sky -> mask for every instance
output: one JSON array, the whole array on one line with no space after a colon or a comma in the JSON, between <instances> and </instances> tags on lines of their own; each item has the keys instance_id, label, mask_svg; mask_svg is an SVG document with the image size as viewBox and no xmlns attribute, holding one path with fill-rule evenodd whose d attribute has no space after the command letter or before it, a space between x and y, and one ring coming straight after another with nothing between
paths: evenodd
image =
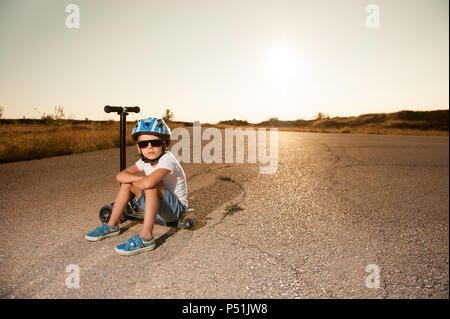
<instances>
[{"instance_id":1,"label":"sky","mask_svg":"<svg viewBox=\"0 0 450 319\"><path fill-rule=\"evenodd\" d=\"M197 121L211 123L234 118L256 123L275 116L282 120L311 119L319 112L333 116L355 116L368 113L388 113L403 110L425 110L449 109L449 0L309 0L133 0L127 1L107 0L0 0L0 106L4 109L3 118L39 118L44 114L52 114L56 106L62 106L66 116L75 119L118 120L118 115L103 113L104 105L139 106L142 112L128 115L129 121L144 117L161 117L166 109L172 110L175 121ZM73 10L65 11L69 4L77 4L79 11L79 28L69 28L75 20ZM374 4L376 9L368 9L368 4Z\"/></svg>"}]
</instances>

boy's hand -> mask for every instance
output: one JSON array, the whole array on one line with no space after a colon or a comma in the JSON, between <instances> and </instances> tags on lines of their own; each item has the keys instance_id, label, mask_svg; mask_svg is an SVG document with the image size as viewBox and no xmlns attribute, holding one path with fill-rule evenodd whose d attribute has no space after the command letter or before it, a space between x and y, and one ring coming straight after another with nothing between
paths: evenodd
<instances>
[{"instance_id":1,"label":"boy's hand","mask_svg":"<svg viewBox=\"0 0 450 319\"><path fill-rule=\"evenodd\" d=\"M146 176L132 183L135 186L141 189L146 189L158 187L162 187L162 180L170 171L170 170L163 168L159 168L148 176Z\"/></svg>"},{"instance_id":2,"label":"boy's hand","mask_svg":"<svg viewBox=\"0 0 450 319\"><path fill-rule=\"evenodd\" d=\"M120 172L116 177L116 180L121 183L132 183L136 181L138 181L144 178L146 176L141 176L137 175L139 171L139 170L136 165L133 165Z\"/></svg>"},{"instance_id":3,"label":"boy's hand","mask_svg":"<svg viewBox=\"0 0 450 319\"><path fill-rule=\"evenodd\" d=\"M140 189L146 189L145 185L146 186L145 180L144 182L142 177L141 179L137 180L133 182L132 181L132 185L133 185L139 188Z\"/></svg>"}]
</instances>

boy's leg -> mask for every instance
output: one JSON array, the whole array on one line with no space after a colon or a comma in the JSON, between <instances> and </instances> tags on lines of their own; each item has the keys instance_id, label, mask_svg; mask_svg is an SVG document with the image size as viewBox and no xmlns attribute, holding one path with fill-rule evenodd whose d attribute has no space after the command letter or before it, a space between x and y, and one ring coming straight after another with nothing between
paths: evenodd
<instances>
[{"instance_id":1,"label":"boy's leg","mask_svg":"<svg viewBox=\"0 0 450 319\"><path fill-rule=\"evenodd\" d=\"M120 217L129 201L131 197L131 193L134 193L138 197L140 196L141 190L137 187L131 184L122 183L116 197L108 224L108 225L112 227L116 226Z\"/></svg>"},{"instance_id":2,"label":"boy's leg","mask_svg":"<svg viewBox=\"0 0 450 319\"><path fill-rule=\"evenodd\" d=\"M153 235L153 228L155 223L155 219L159 208L159 202L162 198L164 194L164 189L162 183L160 183L154 188L147 189L143 192L145 192L145 202L144 217L144 221L142 229L139 235L144 239L150 239Z\"/></svg>"}]
</instances>

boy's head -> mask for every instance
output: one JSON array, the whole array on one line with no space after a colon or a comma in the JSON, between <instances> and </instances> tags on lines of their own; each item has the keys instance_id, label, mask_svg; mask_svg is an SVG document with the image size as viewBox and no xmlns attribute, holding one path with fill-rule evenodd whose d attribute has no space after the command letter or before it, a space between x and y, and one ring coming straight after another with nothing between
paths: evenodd
<instances>
[{"instance_id":1,"label":"boy's head","mask_svg":"<svg viewBox=\"0 0 450 319\"><path fill-rule=\"evenodd\" d=\"M139 120L132 130L132 138L136 141L138 150L143 158L143 160L147 159L151 162L158 159L165 153L170 143L171 130L162 119L156 118L148 118Z\"/></svg>"}]
</instances>

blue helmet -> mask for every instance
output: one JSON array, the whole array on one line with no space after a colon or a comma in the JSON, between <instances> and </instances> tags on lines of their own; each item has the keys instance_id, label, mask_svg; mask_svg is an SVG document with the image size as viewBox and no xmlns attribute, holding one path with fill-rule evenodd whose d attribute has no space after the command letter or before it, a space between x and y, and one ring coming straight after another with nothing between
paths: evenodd
<instances>
[{"instance_id":1,"label":"blue helmet","mask_svg":"<svg viewBox=\"0 0 450 319\"><path fill-rule=\"evenodd\" d=\"M145 134L150 134L159 136L168 143L170 142L171 131L165 122L165 121L159 118L154 118L151 117L139 120L135 126L133 127L131 135L136 142L138 135Z\"/></svg>"}]
</instances>

